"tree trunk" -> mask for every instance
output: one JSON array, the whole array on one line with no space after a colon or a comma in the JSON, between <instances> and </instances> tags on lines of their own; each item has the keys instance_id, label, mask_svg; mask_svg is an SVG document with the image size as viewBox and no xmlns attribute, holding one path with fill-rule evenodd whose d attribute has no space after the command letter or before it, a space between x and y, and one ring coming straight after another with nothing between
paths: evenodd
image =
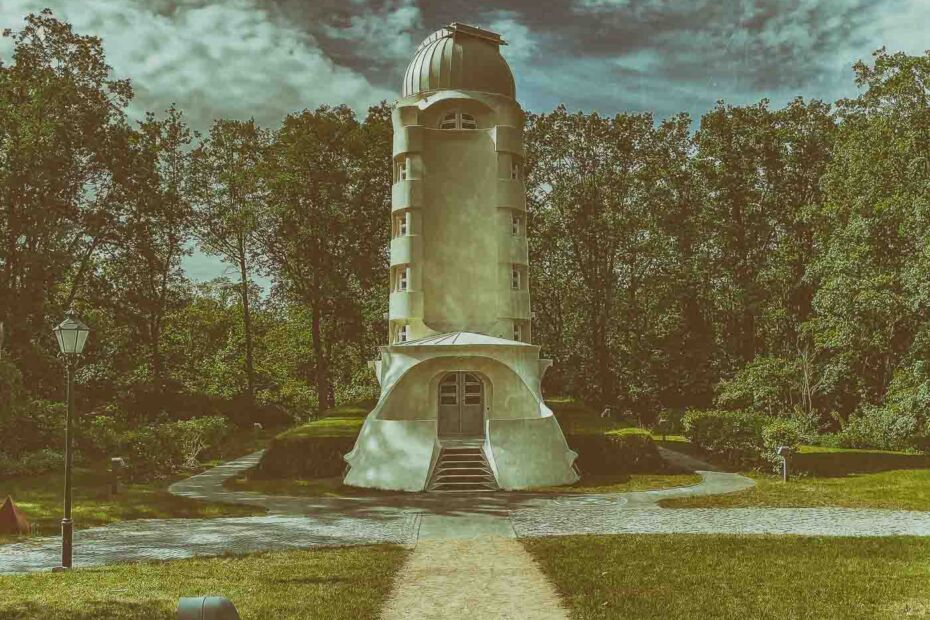
<instances>
[{"instance_id":1,"label":"tree trunk","mask_svg":"<svg viewBox=\"0 0 930 620\"><path fill-rule=\"evenodd\" d=\"M323 347L322 337L321 314L319 304L312 305L312 324L311 328L312 344L315 357L316 377L316 390L317 394L319 411L321 412L331 407L329 386L328 367Z\"/></svg>"},{"instance_id":2,"label":"tree trunk","mask_svg":"<svg viewBox=\"0 0 930 620\"><path fill-rule=\"evenodd\" d=\"M249 281L243 240L240 235L238 246L239 250L240 288L241 301L243 312L243 323L245 343L245 361L247 385L247 394L249 405L254 405L255 391L255 378L253 354L253 346L251 312L249 300Z\"/></svg>"}]
</instances>

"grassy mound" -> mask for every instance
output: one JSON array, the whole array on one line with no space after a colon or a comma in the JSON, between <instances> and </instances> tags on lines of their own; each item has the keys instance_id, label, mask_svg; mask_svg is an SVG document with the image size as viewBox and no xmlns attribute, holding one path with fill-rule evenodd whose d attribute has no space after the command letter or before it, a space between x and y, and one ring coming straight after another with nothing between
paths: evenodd
<instances>
[{"instance_id":1,"label":"grassy mound","mask_svg":"<svg viewBox=\"0 0 930 620\"><path fill-rule=\"evenodd\" d=\"M293 478L309 479L340 476L344 472L346 465L343 457L352 449L365 417L374 405L374 401L363 401L333 408L309 423L293 428L278 435L270 443L257 467L250 473L250 477L258 479Z\"/></svg>"}]
</instances>

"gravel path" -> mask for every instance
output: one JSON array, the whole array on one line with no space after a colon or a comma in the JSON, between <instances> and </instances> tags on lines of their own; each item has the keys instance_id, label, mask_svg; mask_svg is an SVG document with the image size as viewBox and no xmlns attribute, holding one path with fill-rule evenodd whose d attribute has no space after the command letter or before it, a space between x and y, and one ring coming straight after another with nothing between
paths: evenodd
<instances>
[{"instance_id":1,"label":"gravel path","mask_svg":"<svg viewBox=\"0 0 930 620\"><path fill-rule=\"evenodd\" d=\"M467 495L404 494L349 498L283 497L227 490L222 482L252 467L262 455L258 452L230 462L170 486L175 495L212 501L248 504L267 508L268 516L207 519L137 520L75 532L75 565L79 567L131 560L164 559L314 546L383 543L415 544L417 540L458 538L504 538L578 534L661 533L739 533L853 536L930 535L930 512L835 508L668 509L657 506L660 499L733 492L752 487L753 481L737 474L714 471L709 465L664 449L663 456L681 467L698 471L703 481L691 487L627 493L591 495L569 493L558 495L503 493ZM48 569L58 563L59 538L46 537L0 546L0 574ZM441 559L443 552L434 551L432 557ZM500 542L501 549L514 545Z\"/></svg>"}]
</instances>

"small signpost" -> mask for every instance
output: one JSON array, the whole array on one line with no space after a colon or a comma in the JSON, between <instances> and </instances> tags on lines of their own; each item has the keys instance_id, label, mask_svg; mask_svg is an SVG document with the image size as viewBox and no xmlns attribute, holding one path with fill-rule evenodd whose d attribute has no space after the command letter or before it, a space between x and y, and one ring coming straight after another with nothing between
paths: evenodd
<instances>
[{"instance_id":1,"label":"small signpost","mask_svg":"<svg viewBox=\"0 0 930 620\"><path fill-rule=\"evenodd\" d=\"M779 446L777 449L777 454L782 460L782 478L783 482L787 482L788 476L788 463L790 456L794 453L794 448L790 446Z\"/></svg>"}]
</instances>

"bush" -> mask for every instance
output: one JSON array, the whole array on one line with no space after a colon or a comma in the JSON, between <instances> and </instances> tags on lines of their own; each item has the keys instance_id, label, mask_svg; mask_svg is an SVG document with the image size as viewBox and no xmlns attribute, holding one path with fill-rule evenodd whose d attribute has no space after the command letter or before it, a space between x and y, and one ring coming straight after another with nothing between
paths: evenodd
<instances>
[{"instance_id":1,"label":"bush","mask_svg":"<svg viewBox=\"0 0 930 620\"><path fill-rule=\"evenodd\" d=\"M843 447L894 450L915 450L930 452L930 363L918 361L898 369L894 375L881 405L865 407L853 415L841 432L839 440Z\"/></svg>"},{"instance_id":2,"label":"bush","mask_svg":"<svg viewBox=\"0 0 930 620\"><path fill-rule=\"evenodd\" d=\"M52 471L64 469L64 457L62 453L49 449L43 449L30 452L23 453L16 457L0 452L0 478L9 478L21 476L30 476L43 474Z\"/></svg>"},{"instance_id":3,"label":"bush","mask_svg":"<svg viewBox=\"0 0 930 620\"><path fill-rule=\"evenodd\" d=\"M614 432L605 434L580 434L566 435L566 440L570 448L579 454L576 464L583 474L590 475L625 473L656 472L664 470L666 466L654 442L647 433Z\"/></svg>"},{"instance_id":4,"label":"bush","mask_svg":"<svg viewBox=\"0 0 930 620\"><path fill-rule=\"evenodd\" d=\"M210 416L201 418L157 424L127 432L121 435L115 450L127 459L127 476L134 481L140 481L166 477L183 470L198 466L198 457L206 448L217 444L223 440L229 431L229 425L223 417Z\"/></svg>"},{"instance_id":5,"label":"bush","mask_svg":"<svg viewBox=\"0 0 930 620\"><path fill-rule=\"evenodd\" d=\"M694 444L734 465L756 466L762 461L764 448L763 433L767 421L765 417L747 411L691 410L683 418L684 435Z\"/></svg>"},{"instance_id":6,"label":"bush","mask_svg":"<svg viewBox=\"0 0 930 620\"><path fill-rule=\"evenodd\" d=\"M853 415L837 437L840 446L848 448L892 450L900 451L917 450L926 452L930 451L930 423L923 420L922 416L908 415L891 406L869 407Z\"/></svg>"},{"instance_id":7,"label":"bush","mask_svg":"<svg viewBox=\"0 0 930 620\"><path fill-rule=\"evenodd\" d=\"M663 436L674 435L678 435L683 433L683 419L686 412L678 410L666 410L659 415L655 423L652 427L652 432Z\"/></svg>"},{"instance_id":8,"label":"bush","mask_svg":"<svg viewBox=\"0 0 930 620\"><path fill-rule=\"evenodd\" d=\"M774 471L779 471L781 466L781 459L777 454L777 449L781 446L788 446L795 449L802 444L809 443L813 438L809 428L803 419L793 418L779 419L768 422L762 433L762 455L773 467Z\"/></svg>"}]
</instances>

